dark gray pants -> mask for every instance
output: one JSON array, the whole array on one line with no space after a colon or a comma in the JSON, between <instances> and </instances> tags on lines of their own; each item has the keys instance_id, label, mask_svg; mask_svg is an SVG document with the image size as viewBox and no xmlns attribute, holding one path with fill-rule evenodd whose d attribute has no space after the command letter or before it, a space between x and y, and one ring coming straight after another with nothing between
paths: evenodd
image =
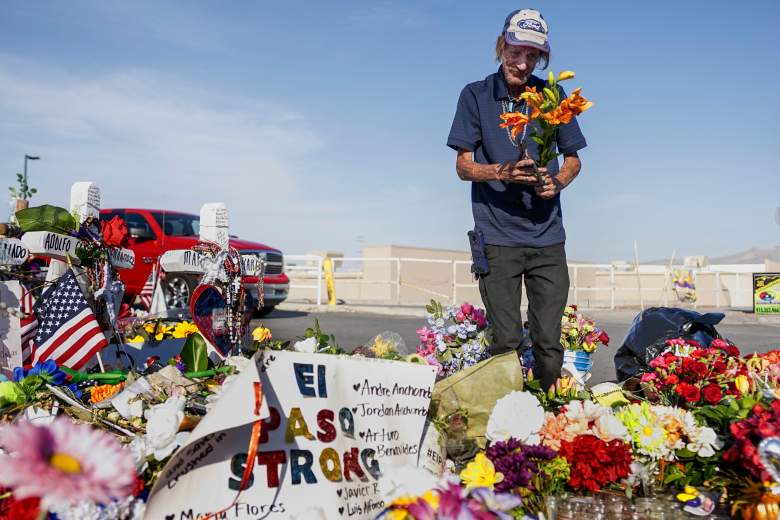
<instances>
[{"instance_id":1,"label":"dark gray pants","mask_svg":"<svg viewBox=\"0 0 780 520\"><path fill-rule=\"evenodd\" d=\"M561 320L568 296L569 280L564 243L541 248L496 246L487 244L486 251L490 272L479 279L479 288L493 332L491 351L494 355L517 349L523 340L523 322L520 310L522 295L521 284L524 279L528 300L528 320L535 360L534 375L547 390L560 376L563 359L563 350L560 344Z\"/></svg>"}]
</instances>

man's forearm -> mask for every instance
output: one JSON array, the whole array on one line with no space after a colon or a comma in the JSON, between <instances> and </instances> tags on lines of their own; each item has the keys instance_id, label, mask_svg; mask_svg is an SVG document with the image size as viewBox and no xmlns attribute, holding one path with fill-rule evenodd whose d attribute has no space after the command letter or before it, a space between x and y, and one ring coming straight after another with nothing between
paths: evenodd
<instances>
[{"instance_id":1,"label":"man's forearm","mask_svg":"<svg viewBox=\"0 0 780 520\"><path fill-rule=\"evenodd\" d=\"M468 181L481 182L500 179L499 170L502 165L496 164L483 164L470 160L460 158L456 164L456 170L458 175L461 180Z\"/></svg>"},{"instance_id":2,"label":"man's forearm","mask_svg":"<svg viewBox=\"0 0 780 520\"><path fill-rule=\"evenodd\" d=\"M564 161L558 173L555 177L555 180L559 182L564 187L568 186L577 176L581 169L581 162L576 153L572 154L566 154L564 157Z\"/></svg>"}]
</instances>

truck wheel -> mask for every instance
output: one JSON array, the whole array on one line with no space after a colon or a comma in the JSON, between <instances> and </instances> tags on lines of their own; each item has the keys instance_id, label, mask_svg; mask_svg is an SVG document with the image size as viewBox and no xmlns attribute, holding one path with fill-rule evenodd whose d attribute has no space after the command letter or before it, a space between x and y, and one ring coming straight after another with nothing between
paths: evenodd
<instances>
[{"instance_id":1,"label":"truck wheel","mask_svg":"<svg viewBox=\"0 0 780 520\"><path fill-rule=\"evenodd\" d=\"M264 317L270 314L275 308L275 306L271 305L273 306L265 306L259 309L255 310L254 315L255 318L259 318Z\"/></svg>"},{"instance_id":2,"label":"truck wheel","mask_svg":"<svg viewBox=\"0 0 780 520\"><path fill-rule=\"evenodd\" d=\"M176 308L188 308L191 295L198 284L198 279L192 276L181 274L175 274L173 275L168 275L162 283L166 300L166 304L169 309Z\"/></svg>"}]
</instances>

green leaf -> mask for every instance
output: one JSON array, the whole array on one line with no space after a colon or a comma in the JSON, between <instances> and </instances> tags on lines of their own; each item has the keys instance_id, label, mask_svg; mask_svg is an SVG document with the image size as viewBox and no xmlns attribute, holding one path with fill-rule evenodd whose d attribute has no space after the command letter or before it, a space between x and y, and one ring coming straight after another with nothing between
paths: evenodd
<instances>
[{"instance_id":1,"label":"green leaf","mask_svg":"<svg viewBox=\"0 0 780 520\"><path fill-rule=\"evenodd\" d=\"M76 229L76 222L72 215L66 210L62 208L50 205L44 205L25 209L16 212L16 218L22 231L24 232L39 231L46 231L64 234L67 234Z\"/></svg>"},{"instance_id":2,"label":"green leaf","mask_svg":"<svg viewBox=\"0 0 780 520\"><path fill-rule=\"evenodd\" d=\"M540 145L543 145L544 143L544 142L543 138L537 135L532 135L532 140Z\"/></svg>"},{"instance_id":3,"label":"green leaf","mask_svg":"<svg viewBox=\"0 0 780 520\"><path fill-rule=\"evenodd\" d=\"M184 363L187 372L197 372L206 370L208 367L207 345L200 333L192 333L187 339L180 354Z\"/></svg>"}]
</instances>

